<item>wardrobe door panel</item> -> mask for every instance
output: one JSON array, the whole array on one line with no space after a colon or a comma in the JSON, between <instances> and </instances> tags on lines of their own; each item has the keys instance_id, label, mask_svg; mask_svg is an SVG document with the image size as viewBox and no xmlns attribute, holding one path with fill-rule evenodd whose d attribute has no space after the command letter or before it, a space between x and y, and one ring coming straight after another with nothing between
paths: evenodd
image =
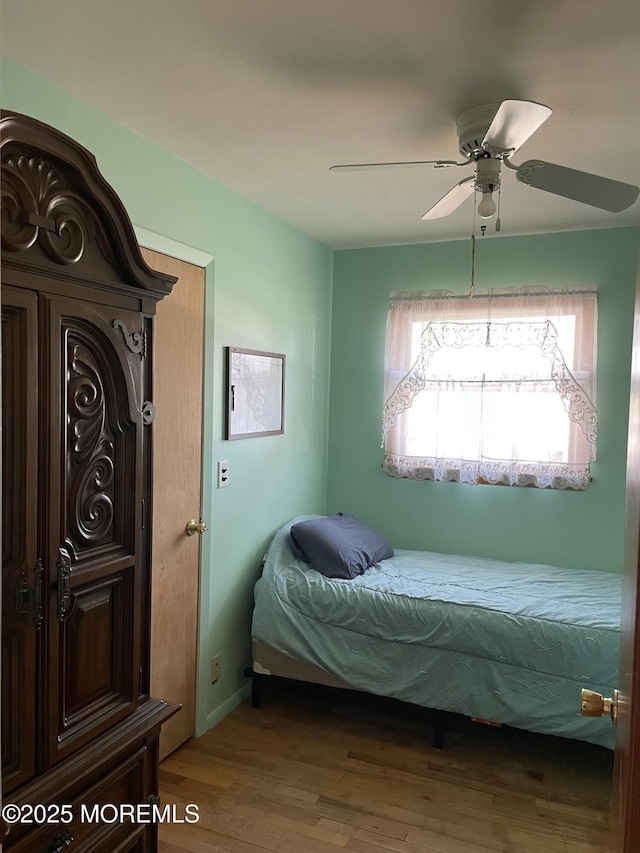
<instances>
[{"instance_id":1,"label":"wardrobe door panel","mask_svg":"<svg viewBox=\"0 0 640 853\"><path fill-rule=\"evenodd\" d=\"M60 652L65 663L63 692L65 721L65 733L62 737L63 741L68 737L75 738L78 730L85 725L85 719L92 725L98 713L112 715L130 703L132 674L130 656L131 643L126 641L130 633L130 602L134 596L132 571L120 572L94 583L78 584L73 591L73 605L65 625L64 638L65 647ZM103 642L96 645L96 638L125 638L125 643Z\"/></svg>"},{"instance_id":2,"label":"wardrobe door panel","mask_svg":"<svg viewBox=\"0 0 640 853\"><path fill-rule=\"evenodd\" d=\"M5 795L32 776L35 771L36 665L37 636L42 622L42 600L38 593L42 580L37 517L37 478L38 456L37 423L37 348L36 337L37 299L35 294L2 286L2 372L3 396L12 403L2 407L2 462L3 474L2 519L3 542L2 557L2 723L2 756L3 784Z\"/></svg>"},{"instance_id":3,"label":"wardrobe door panel","mask_svg":"<svg viewBox=\"0 0 640 853\"><path fill-rule=\"evenodd\" d=\"M53 572L48 592L52 617L49 624L49 667L52 675L49 692L49 762L54 763L126 716L137 706L140 680L140 637L144 541L143 474L145 420L142 401L144 350L126 337L142 329L142 316L136 312L90 303L79 304L61 297L41 296L41 334L46 366L43 387L52 388L47 407L47 456L49 505L48 558Z\"/></svg>"}]
</instances>

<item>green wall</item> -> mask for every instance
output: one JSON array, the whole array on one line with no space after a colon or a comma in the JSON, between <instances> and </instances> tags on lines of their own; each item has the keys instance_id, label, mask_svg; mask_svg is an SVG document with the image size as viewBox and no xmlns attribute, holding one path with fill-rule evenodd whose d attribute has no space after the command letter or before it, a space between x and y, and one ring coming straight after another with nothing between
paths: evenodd
<instances>
[{"instance_id":1,"label":"green wall","mask_svg":"<svg viewBox=\"0 0 640 853\"><path fill-rule=\"evenodd\" d=\"M274 530L299 512L325 512L327 484L327 438L332 252L256 206L78 100L13 63L3 59L0 88L2 109L13 109L50 124L74 138L95 154L100 170L121 197L135 226L158 235L154 248L164 249L162 237L177 242L187 256L195 248L209 260L206 278L206 337L203 513L211 532L203 537L201 592L198 730L205 731L236 703L248 683L241 673L250 660L249 630L253 585L259 575L262 555ZM223 351L227 345L281 352L287 355L285 435L230 442L223 440ZM221 458L230 462L230 482L225 490L217 490L213 470ZM219 652L222 658L221 677L214 686L209 683L209 658ZM175 508L187 521L193 514L192 508Z\"/></svg>"},{"instance_id":2,"label":"green wall","mask_svg":"<svg viewBox=\"0 0 640 853\"><path fill-rule=\"evenodd\" d=\"M382 472L381 428L384 340L388 297L392 290L446 289L468 293L470 278L470 241L335 252L333 308L328 509L355 514L384 533L395 546L618 571L622 568L626 450L632 330L638 242L638 229L626 228L517 237L483 237L476 242L476 289L507 286L596 284L599 296L598 381L599 441L591 488L584 492L567 492L391 479Z\"/></svg>"}]
</instances>

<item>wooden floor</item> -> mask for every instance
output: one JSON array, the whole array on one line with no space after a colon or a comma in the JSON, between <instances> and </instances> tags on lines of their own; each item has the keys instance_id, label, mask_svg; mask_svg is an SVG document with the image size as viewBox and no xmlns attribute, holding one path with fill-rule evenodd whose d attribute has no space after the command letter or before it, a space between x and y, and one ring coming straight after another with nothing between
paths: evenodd
<instances>
[{"instance_id":1,"label":"wooden floor","mask_svg":"<svg viewBox=\"0 0 640 853\"><path fill-rule=\"evenodd\" d=\"M205 736L190 741L161 763L161 803L176 804L178 814L189 802L199 806L199 823L160 825L160 853L213 853L217 851L295 853L390 853L488 853L570 853L607 850L608 816L611 785L612 754L604 748L501 728L490 728L457 717L449 718L444 750L432 749L425 710L335 691L299 691L286 684L267 697L260 710L243 703Z\"/></svg>"}]
</instances>

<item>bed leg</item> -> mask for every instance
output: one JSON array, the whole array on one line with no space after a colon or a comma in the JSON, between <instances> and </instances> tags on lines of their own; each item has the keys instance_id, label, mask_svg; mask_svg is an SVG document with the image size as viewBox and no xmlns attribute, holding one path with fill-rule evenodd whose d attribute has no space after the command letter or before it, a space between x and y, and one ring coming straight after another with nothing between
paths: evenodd
<instances>
[{"instance_id":1,"label":"bed leg","mask_svg":"<svg viewBox=\"0 0 640 853\"><path fill-rule=\"evenodd\" d=\"M245 677L250 677L252 681L251 704L253 708L261 708L261 693L262 677L251 668L247 667L244 671Z\"/></svg>"},{"instance_id":2,"label":"bed leg","mask_svg":"<svg viewBox=\"0 0 640 853\"><path fill-rule=\"evenodd\" d=\"M444 715L438 711L432 711L432 747L435 749L443 749L444 743Z\"/></svg>"}]
</instances>

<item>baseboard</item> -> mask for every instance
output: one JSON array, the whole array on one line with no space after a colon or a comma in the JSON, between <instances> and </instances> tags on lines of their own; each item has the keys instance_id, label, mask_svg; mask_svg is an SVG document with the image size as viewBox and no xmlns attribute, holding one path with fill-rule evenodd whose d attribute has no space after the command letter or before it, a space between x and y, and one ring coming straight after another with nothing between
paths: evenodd
<instances>
[{"instance_id":1,"label":"baseboard","mask_svg":"<svg viewBox=\"0 0 640 853\"><path fill-rule=\"evenodd\" d=\"M196 738L204 734L220 722L228 714L244 701L251 696L251 684L247 683L224 702L211 711L206 717L204 731L196 730Z\"/></svg>"}]
</instances>

